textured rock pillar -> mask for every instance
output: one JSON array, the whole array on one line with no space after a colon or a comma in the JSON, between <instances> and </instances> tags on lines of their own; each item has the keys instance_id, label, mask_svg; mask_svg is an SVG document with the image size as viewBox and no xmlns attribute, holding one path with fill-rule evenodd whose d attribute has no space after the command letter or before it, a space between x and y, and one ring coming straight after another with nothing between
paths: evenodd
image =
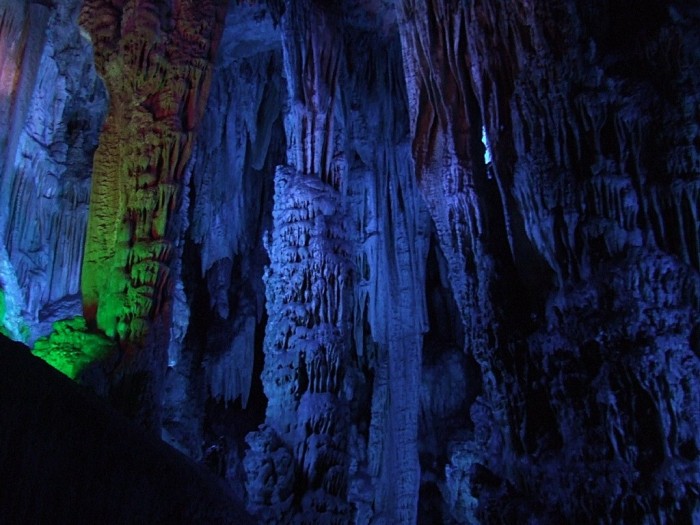
<instances>
[{"instance_id":1,"label":"textured rock pillar","mask_svg":"<svg viewBox=\"0 0 700 525\"><path fill-rule=\"evenodd\" d=\"M144 388L143 384L155 381L166 365L171 283L169 273L177 227L172 218L178 208L183 173L191 152L195 128L202 114L209 89L213 57L222 28L226 2L214 0L193 0L166 2L143 0L112 2L105 0L89 0L84 3L80 21L94 42L96 63L110 95L110 108L95 156L90 213L82 278L83 303L86 319L109 336L123 342L123 347L138 355L139 367L146 375L131 385L125 383L123 391Z\"/></svg>"},{"instance_id":2,"label":"textured rock pillar","mask_svg":"<svg viewBox=\"0 0 700 525\"><path fill-rule=\"evenodd\" d=\"M415 523L421 477L418 447L418 424L423 335L428 327L425 296L426 260L431 226L429 215L416 184L400 44L393 15L388 12L383 18L377 17L347 33L349 74L344 84L344 97L349 140L348 158L352 159L347 192L351 203L357 276L355 280L354 322L356 359L371 370L371 415L368 429L357 426L358 435L366 434L366 448L355 452L356 458L366 451L366 465L359 462L359 473L353 480L353 501L358 507L358 523Z\"/></svg>"},{"instance_id":3,"label":"textured rock pillar","mask_svg":"<svg viewBox=\"0 0 700 525\"><path fill-rule=\"evenodd\" d=\"M333 519L345 520L351 518L346 502L348 405L343 389L344 377L349 361L349 287L351 276L341 202L337 193L315 177L302 175L290 168L280 167L276 174L274 220L275 227L269 247L271 262L265 276L269 315L265 344L266 357L263 384L268 397L267 422L291 449L295 463L295 493L301 500L301 517L311 523Z\"/></svg>"},{"instance_id":4,"label":"textured rock pillar","mask_svg":"<svg viewBox=\"0 0 700 525\"><path fill-rule=\"evenodd\" d=\"M351 264L341 189L344 168L343 159L336 146L342 136L336 127L335 104L342 61L342 40L331 13L323 11L320 5L306 1L289 1L283 19L283 49L289 96L289 109L285 123L287 133L289 166L278 168L276 172L272 235L268 247L271 262L265 276L269 319L265 339L265 364L263 382L268 401L266 420L291 453L295 475L293 496L299 507L293 508L289 499L279 502L263 495L271 492L270 481L256 472L258 442L271 439L268 431L248 436L253 448L246 461L249 474L248 489L255 510L264 514L275 510L278 516L295 513L300 523L346 523L353 517L347 502L347 456L348 402L343 387L345 374L349 365ZM284 487L276 487L273 493L284 493ZM266 447L271 451L279 447L270 443Z\"/></svg>"}]
</instances>

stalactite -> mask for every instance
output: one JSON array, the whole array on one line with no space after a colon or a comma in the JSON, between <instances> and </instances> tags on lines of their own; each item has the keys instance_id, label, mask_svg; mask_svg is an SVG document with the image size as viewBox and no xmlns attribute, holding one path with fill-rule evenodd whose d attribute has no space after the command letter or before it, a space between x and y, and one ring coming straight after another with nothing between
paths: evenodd
<instances>
[{"instance_id":1,"label":"stalactite","mask_svg":"<svg viewBox=\"0 0 700 525\"><path fill-rule=\"evenodd\" d=\"M125 261L132 258L131 252L142 250L152 242L172 242L174 234L167 229L177 202L185 163L191 151L193 129L201 115L208 90L212 57L218 41L223 21L222 4L217 2L179 3L171 11L151 2L128 4L120 10L108 4L87 2L83 9L81 22L90 34L96 49L96 62L110 93L111 107L95 158L95 168L82 287L86 316L109 336L140 345L143 334L134 327L147 325L166 310L170 287L167 269L171 261L170 248L161 252L157 259L150 258L131 266L131 272L124 272ZM141 136L138 142L127 140L127 136L135 131ZM143 287L141 295L122 292ZM170 54L166 67L160 67L165 54ZM108 273L98 271L105 266L114 269ZM161 152L169 151L169 159L162 159ZM120 36L114 32L115 25L121 27ZM111 26L109 20L120 22Z\"/></svg>"},{"instance_id":2,"label":"stalactite","mask_svg":"<svg viewBox=\"0 0 700 525\"><path fill-rule=\"evenodd\" d=\"M193 168L194 184L199 197L194 204L192 238L203 245L202 273L209 271L216 261L225 258L232 259L258 241L248 234L250 229L258 226L253 223L257 218L262 182L253 180L248 169L262 170L265 157L269 149L273 125L279 116L282 103L280 99L283 88L278 77L269 78L268 71L281 69L281 58L278 50L251 57L235 59L225 65L219 65L213 86L212 98L220 101L203 122L200 137L207 138L198 145ZM228 191L221 191L224 184ZM260 122L259 116L265 116Z\"/></svg>"},{"instance_id":3,"label":"stalactite","mask_svg":"<svg viewBox=\"0 0 700 525\"><path fill-rule=\"evenodd\" d=\"M487 224L494 221L484 203L487 192L483 156L475 159L471 138L478 131L470 129L479 118L478 111L472 108L473 89L466 73L472 69L464 50L468 44L465 32L466 25L464 8L453 2L431 2L419 6L405 1L397 6L405 22L401 29L405 75L407 80L416 175L436 226L441 245L450 266L450 279L466 331L473 335L474 349L478 349L488 320L487 291L491 263L487 249L478 240L484 237ZM444 104L449 104L453 111L446 111ZM464 269L479 268L476 273Z\"/></svg>"},{"instance_id":4,"label":"stalactite","mask_svg":"<svg viewBox=\"0 0 700 525\"><path fill-rule=\"evenodd\" d=\"M14 110L20 112L17 127L8 138L15 149L7 152L2 183L5 208L0 217L2 239L22 293L12 301L22 305L24 322L31 331L28 343L50 331L50 324L61 316L68 317L80 314L79 303L73 299L79 294L79 280L89 199L90 167L105 104L105 94L91 61L91 49L81 36L76 23L77 2L66 2L47 11L43 29L35 19L38 6L31 6L27 12L26 27L35 33L28 44L26 62L21 63L24 77L34 76L34 85L15 86L24 90ZM31 46L42 46L31 52ZM29 56L38 51L38 58Z\"/></svg>"},{"instance_id":5,"label":"stalactite","mask_svg":"<svg viewBox=\"0 0 700 525\"><path fill-rule=\"evenodd\" d=\"M196 457L200 456L199 446L204 428L222 424L218 417L229 419L232 412L245 414L246 420L252 421L265 416L259 398L248 404L249 397L259 381L254 375L256 352L260 352L259 330L265 314L262 272L267 256L262 244L262 230L269 227L274 166L284 161L284 141L280 115L284 93L279 33L266 13L265 6L246 3L229 7L206 110L187 169L189 174L184 182L191 202L182 211L182 219L189 224L181 242L187 245L178 280L183 293L177 295L176 309L188 309L188 315L177 318L180 342L171 346L170 366L166 388L165 419L169 440ZM204 410L213 403L218 406L213 415Z\"/></svg>"},{"instance_id":6,"label":"stalactite","mask_svg":"<svg viewBox=\"0 0 700 525\"><path fill-rule=\"evenodd\" d=\"M240 318L239 326L235 327L235 335L229 349L224 349L224 353L205 357L204 363L206 379L210 389L210 394L213 398L228 401L232 401L240 398L242 406L246 409L252 379L254 343L256 318L254 317Z\"/></svg>"},{"instance_id":7,"label":"stalactite","mask_svg":"<svg viewBox=\"0 0 700 525\"><path fill-rule=\"evenodd\" d=\"M117 407L158 431L172 317L172 258L176 251L174 244L180 237L178 212L186 164L191 154L195 128L202 116L209 91L213 59L223 27L226 3L213 0L202 2L177 2L171 6L149 1L120 5L96 0L82 5L80 22L95 47L95 62L110 95L110 107L95 155L90 208L81 283L84 313L90 329L97 329L118 342L128 359L111 378L110 396ZM141 389L141 403L134 405L126 391L131 388Z\"/></svg>"}]
</instances>

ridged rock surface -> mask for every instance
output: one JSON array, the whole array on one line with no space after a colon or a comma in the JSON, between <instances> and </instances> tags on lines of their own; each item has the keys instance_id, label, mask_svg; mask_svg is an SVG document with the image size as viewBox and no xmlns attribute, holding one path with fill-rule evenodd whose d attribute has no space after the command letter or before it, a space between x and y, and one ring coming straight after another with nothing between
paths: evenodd
<instances>
[{"instance_id":1,"label":"ridged rock surface","mask_svg":"<svg viewBox=\"0 0 700 525\"><path fill-rule=\"evenodd\" d=\"M171 273L181 231L179 216L185 170L191 154L197 125L203 114L211 82L212 64L223 27L226 3L216 0L165 3L149 1L124 3L97 0L84 2L79 22L91 39L95 49L95 63L109 93L110 106L95 154L90 209L81 284L84 314L90 328L96 328L118 342L125 358L110 375L110 395L117 406L156 431L160 431L163 393L172 318L172 299L176 284Z\"/></svg>"},{"instance_id":2,"label":"ridged rock surface","mask_svg":"<svg viewBox=\"0 0 700 525\"><path fill-rule=\"evenodd\" d=\"M114 354L80 378L148 426L162 428L164 438L223 477L263 523L692 523L700 520L700 109L700 11L681 2L382 0L231 2L224 21L223 6L212 2L89 2L81 20L95 48L95 59L110 94L110 108L95 159L82 281L87 321L129 350L122 360ZM8 132L0 137L17 162L3 166L0 217L0 323L18 339L39 321L73 315L84 208L86 176L68 171L54 183L52 161L82 167L94 145L101 91L88 64L83 77L68 77L24 21L48 29L61 11L32 3L25 11L7 4L0 30L26 47L0 49L2 72L0 116ZM76 36L76 63L91 64L89 42ZM17 82L45 86L57 87L27 98ZM57 206L49 195L81 195L74 206ZM70 114L88 118L68 141ZM42 338L38 353L61 350ZM60 323L64 335L85 322ZM55 248L66 237L72 252Z\"/></svg>"},{"instance_id":3,"label":"ridged rock surface","mask_svg":"<svg viewBox=\"0 0 700 525\"><path fill-rule=\"evenodd\" d=\"M191 153L195 127L201 117L210 86L211 64L223 25L223 4L214 0L177 2L171 5L153 1L118 3L97 0L84 2L80 22L90 36L96 51L95 60L110 95L110 107L94 160L93 187L81 288L86 318L94 323L110 337L137 344L142 343L152 322L168 314L171 282L169 273L177 231L172 231L171 216L178 207L185 168ZM169 323L161 319L157 324Z\"/></svg>"},{"instance_id":4,"label":"ridged rock surface","mask_svg":"<svg viewBox=\"0 0 700 525\"><path fill-rule=\"evenodd\" d=\"M81 35L76 22L80 2L63 2L52 11L39 3L26 3L24 19L13 19L22 12L21 1L3 10L3 42L12 42L1 72L10 96L3 98L3 104L9 102L10 106L1 113L6 153L3 157L2 202L0 225L3 241L0 251L0 278L5 286L21 289L20 293L12 294L13 320L8 322L16 333L26 326L24 337L32 340L51 331L51 322L81 314L80 279L90 194L92 159L106 107L106 94L94 68L91 46ZM8 77L15 67L17 77L14 81ZM23 32L13 37L15 27L21 27Z\"/></svg>"}]
</instances>

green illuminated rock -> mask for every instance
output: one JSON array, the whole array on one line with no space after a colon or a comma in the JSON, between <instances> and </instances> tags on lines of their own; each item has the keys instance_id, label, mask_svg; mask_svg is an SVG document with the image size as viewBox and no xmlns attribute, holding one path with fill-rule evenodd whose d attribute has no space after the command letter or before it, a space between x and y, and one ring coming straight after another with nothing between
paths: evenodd
<instances>
[{"instance_id":1,"label":"green illuminated rock","mask_svg":"<svg viewBox=\"0 0 700 525\"><path fill-rule=\"evenodd\" d=\"M9 336L9 332L6 329L4 325L5 318L6 308L5 294L3 290L0 290L0 333L5 334L3 335Z\"/></svg>"},{"instance_id":2,"label":"green illuminated rock","mask_svg":"<svg viewBox=\"0 0 700 525\"><path fill-rule=\"evenodd\" d=\"M172 218L178 206L179 194L195 135L194 130L203 112L211 81L212 62L223 24L227 3L219 0L184 0L171 9L161 9L156 1L117 3L89 0L83 3L79 22L94 44L96 66L110 94L110 107L95 155L81 287L85 318L108 336L134 348L142 348L152 325L168 325L171 289L170 268L177 231Z\"/></svg>"},{"instance_id":3,"label":"green illuminated rock","mask_svg":"<svg viewBox=\"0 0 700 525\"><path fill-rule=\"evenodd\" d=\"M77 379L85 368L92 363L107 357L115 347L114 342L99 334L88 332L86 321L83 317L76 317L71 319L56 322L53 326L53 331L49 336L38 339L35 344L33 351L35 355L43 360L72 379Z\"/></svg>"}]
</instances>

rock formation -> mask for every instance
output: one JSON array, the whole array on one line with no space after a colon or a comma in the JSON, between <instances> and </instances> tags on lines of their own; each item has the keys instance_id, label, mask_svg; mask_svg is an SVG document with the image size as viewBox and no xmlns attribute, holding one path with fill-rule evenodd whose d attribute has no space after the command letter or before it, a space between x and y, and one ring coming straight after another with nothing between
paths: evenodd
<instances>
[{"instance_id":1,"label":"rock formation","mask_svg":"<svg viewBox=\"0 0 700 525\"><path fill-rule=\"evenodd\" d=\"M683 2L412 0L139 1L85 0L54 6L42 2L0 3L0 143L7 152L0 164L0 321L4 332L35 345L34 351L187 454L217 471L263 523L691 523L700 519L700 414L700 10Z\"/></svg>"},{"instance_id":2,"label":"rock formation","mask_svg":"<svg viewBox=\"0 0 700 525\"><path fill-rule=\"evenodd\" d=\"M40 2L10 2L3 12L3 115L3 155L0 224L3 240L0 250L0 277L6 290L15 290L10 294L11 314L10 329L19 335L22 326L31 325L34 329L20 337L32 340L51 331L51 322L80 314L80 278L90 195L92 157L106 108L106 94L95 70L91 46L82 35L76 23L80 2L63 2L53 10Z\"/></svg>"}]
</instances>

